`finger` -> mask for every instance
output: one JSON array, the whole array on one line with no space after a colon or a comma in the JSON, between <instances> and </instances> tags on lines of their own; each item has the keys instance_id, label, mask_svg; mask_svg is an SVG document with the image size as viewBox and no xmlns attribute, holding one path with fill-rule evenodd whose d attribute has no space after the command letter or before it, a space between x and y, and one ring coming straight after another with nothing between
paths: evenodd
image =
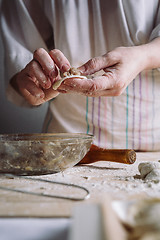
<instances>
[{"instance_id":1,"label":"finger","mask_svg":"<svg viewBox=\"0 0 160 240\"><path fill-rule=\"evenodd\" d=\"M44 73L40 65L37 61L32 60L26 67L24 70L24 74L25 73L30 76L32 80L37 82L43 87L41 88L47 89L51 87L51 82L48 78Z\"/></svg>"},{"instance_id":2,"label":"finger","mask_svg":"<svg viewBox=\"0 0 160 240\"><path fill-rule=\"evenodd\" d=\"M51 88L44 90L45 95L44 100L45 102L50 100L54 98L58 95L59 95L59 92L52 89L52 86Z\"/></svg>"},{"instance_id":3,"label":"finger","mask_svg":"<svg viewBox=\"0 0 160 240\"><path fill-rule=\"evenodd\" d=\"M48 101L56 97L59 93L59 92L53 90L52 88L46 89L43 91L42 90L37 88L37 87L33 85L28 83L28 86L27 84L25 89L24 87L21 91L22 94L28 102L32 105L39 105Z\"/></svg>"},{"instance_id":4,"label":"finger","mask_svg":"<svg viewBox=\"0 0 160 240\"><path fill-rule=\"evenodd\" d=\"M51 57L54 61L58 67L62 72L68 71L71 67L69 62L68 60L60 50L56 49L52 50L51 50L49 54L50 54Z\"/></svg>"},{"instance_id":5,"label":"finger","mask_svg":"<svg viewBox=\"0 0 160 240\"><path fill-rule=\"evenodd\" d=\"M123 91L121 89L121 91L113 89L110 89L93 92L91 91L86 90L88 91L82 90L84 91L79 91L79 90L72 87L68 88L66 89L68 90L64 90L58 89L57 91L61 93L79 93L85 96L92 97L103 97L101 96L112 97L119 96L121 95Z\"/></svg>"},{"instance_id":6,"label":"finger","mask_svg":"<svg viewBox=\"0 0 160 240\"><path fill-rule=\"evenodd\" d=\"M42 68L46 75L47 74L51 79L55 79L58 75L58 71L56 66L53 60L49 54L42 48L37 49L34 53L34 58L37 62L38 61Z\"/></svg>"},{"instance_id":7,"label":"finger","mask_svg":"<svg viewBox=\"0 0 160 240\"><path fill-rule=\"evenodd\" d=\"M121 95L123 91L119 91L112 89L103 90L95 92L89 91L88 90L86 91L82 90L84 91L80 91L72 87L71 87L66 90L62 90L60 89L56 90L60 93L77 93L81 94L85 96L92 97L103 97L101 96L112 97L119 96Z\"/></svg>"},{"instance_id":8,"label":"finger","mask_svg":"<svg viewBox=\"0 0 160 240\"><path fill-rule=\"evenodd\" d=\"M114 82L112 78L108 78L107 76L101 76L91 79L84 79L70 78L64 81L59 88L61 90L67 90L65 91L73 90L73 89L77 92L82 92L80 93L86 92L84 93L90 92L88 93L92 92L92 93L108 89L112 89L114 86L113 82Z\"/></svg>"},{"instance_id":9,"label":"finger","mask_svg":"<svg viewBox=\"0 0 160 240\"><path fill-rule=\"evenodd\" d=\"M96 57L91 59L83 65L78 68L83 74L88 75L92 74L108 67L115 65L118 61L119 60L118 55L113 52L108 52L108 53L102 56Z\"/></svg>"},{"instance_id":10,"label":"finger","mask_svg":"<svg viewBox=\"0 0 160 240\"><path fill-rule=\"evenodd\" d=\"M37 86L31 79L30 77L23 77L23 81L20 80L22 79L18 79L17 82L18 83L18 87L23 96L26 97L25 92L26 94L26 91L31 95L36 98L42 98L44 97L44 93L42 89Z\"/></svg>"}]
</instances>

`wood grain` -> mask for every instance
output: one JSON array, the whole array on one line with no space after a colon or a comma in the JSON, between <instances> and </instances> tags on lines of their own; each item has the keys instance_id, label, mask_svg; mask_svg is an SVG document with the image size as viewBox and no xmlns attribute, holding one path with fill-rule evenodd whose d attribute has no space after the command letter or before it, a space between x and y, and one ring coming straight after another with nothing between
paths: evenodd
<instances>
[{"instance_id":1,"label":"wood grain","mask_svg":"<svg viewBox=\"0 0 160 240\"><path fill-rule=\"evenodd\" d=\"M134 150L132 149L106 149L100 148L94 145L92 145L90 149L90 150L80 162L79 164L86 164L93 163L99 161L106 161L122 163L127 164L133 164L136 160L136 154Z\"/></svg>"}]
</instances>

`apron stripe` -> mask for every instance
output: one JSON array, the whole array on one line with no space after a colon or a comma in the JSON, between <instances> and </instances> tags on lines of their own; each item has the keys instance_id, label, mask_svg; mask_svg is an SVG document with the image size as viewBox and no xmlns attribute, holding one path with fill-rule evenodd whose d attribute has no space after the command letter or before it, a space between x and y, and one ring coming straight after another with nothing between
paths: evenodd
<instances>
[{"instance_id":1,"label":"apron stripe","mask_svg":"<svg viewBox=\"0 0 160 240\"><path fill-rule=\"evenodd\" d=\"M86 131L88 135L89 132L89 128L88 115L88 97L86 97L86 117L87 131Z\"/></svg>"},{"instance_id":2,"label":"apron stripe","mask_svg":"<svg viewBox=\"0 0 160 240\"><path fill-rule=\"evenodd\" d=\"M126 92L126 149L128 149L128 109L129 97L128 92L129 90L127 85Z\"/></svg>"},{"instance_id":3,"label":"apron stripe","mask_svg":"<svg viewBox=\"0 0 160 240\"><path fill-rule=\"evenodd\" d=\"M145 72L145 76L146 90L146 129L145 130L146 134L145 139L146 139L145 148L147 151L148 147L148 109L149 111L148 106L148 101L149 97L148 92L148 71Z\"/></svg>"},{"instance_id":4,"label":"apron stripe","mask_svg":"<svg viewBox=\"0 0 160 240\"><path fill-rule=\"evenodd\" d=\"M152 97L153 101L151 102L153 102L152 107L152 150L154 150L154 126L155 112L155 93L154 95L155 87L155 83L154 74L154 70L152 70Z\"/></svg>"},{"instance_id":5,"label":"apron stripe","mask_svg":"<svg viewBox=\"0 0 160 240\"><path fill-rule=\"evenodd\" d=\"M92 101L92 124L93 128L92 132L93 130L92 134L95 135L95 131L94 118L94 108L95 102L95 98L93 96Z\"/></svg>"},{"instance_id":6,"label":"apron stripe","mask_svg":"<svg viewBox=\"0 0 160 240\"><path fill-rule=\"evenodd\" d=\"M142 117L141 112L142 98L142 85L141 72L139 75L139 94L140 98L139 103L139 149L141 149L141 127Z\"/></svg>"},{"instance_id":7,"label":"apron stripe","mask_svg":"<svg viewBox=\"0 0 160 240\"><path fill-rule=\"evenodd\" d=\"M107 148L107 96L105 99L105 103L104 116L104 122L105 136L105 145Z\"/></svg>"},{"instance_id":8,"label":"apron stripe","mask_svg":"<svg viewBox=\"0 0 160 240\"><path fill-rule=\"evenodd\" d=\"M112 137L111 141L112 145L112 149L114 146L114 97L112 97L112 118L111 127Z\"/></svg>"},{"instance_id":9,"label":"apron stripe","mask_svg":"<svg viewBox=\"0 0 160 240\"><path fill-rule=\"evenodd\" d=\"M135 141L134 143L135 139L134 141L135 135L134 137L135 125L135 78L133 81L133 102L132 106L133 112L132 113L133 117L132 122L132 147L134 150L135 146Z\"/></svg>"},{"instance_id":10,"label":"apron stripe","mask_svg":"<svg viewBox=\"0 0 160 240\"><path fill-rule=\"evenodd\" d=\"M101 130L100 118L100 114L101 102L101 97L99 97L98 100L98 130L99 128L98 137L98 144L100 147Z\"/></svg>"}]
</instances>

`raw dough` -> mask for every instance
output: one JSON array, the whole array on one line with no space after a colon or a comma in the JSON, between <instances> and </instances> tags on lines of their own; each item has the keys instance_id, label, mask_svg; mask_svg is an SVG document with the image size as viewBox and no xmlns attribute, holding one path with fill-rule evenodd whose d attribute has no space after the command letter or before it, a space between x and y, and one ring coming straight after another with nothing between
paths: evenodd
<instances>
[{"instance_id":1,"label":"raw dough","mask_svg":"<svg viewBox=\"0 0 160 240\"><path fill-rule=\"evenodd\" d=\"M53 83L52 89L53 88L55 90L59 89L58 88L64 80L71 78L87 79L87 77L80 74L82 73L76 68L72 68L74 67L70 68L68 72L65 72L62 74L61 75L62 78L59 80Z\"/></svg>"},{"instance_id":2,"label":"raw dough","mask_svg":"<svg viewBox=\"0 0 160 240\"><path fill-rule=\"evenodd\" d=\"M140 163L138 167L139 171L141 175L141 178L145 180L160 180L160 162L142 162L144 163Z\"/></svg>"}]
</instances>

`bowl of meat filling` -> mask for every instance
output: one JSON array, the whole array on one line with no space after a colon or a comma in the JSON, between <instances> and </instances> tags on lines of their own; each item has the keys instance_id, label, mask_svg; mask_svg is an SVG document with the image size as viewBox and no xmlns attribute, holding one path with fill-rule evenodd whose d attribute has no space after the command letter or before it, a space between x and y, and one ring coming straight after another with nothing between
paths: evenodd
<instances>
[{"instance_id":1,"label":"bowl of meat filling","mask_svg":"<svg viewBox=\"0 0 160 240\"><path fill-rule=\"evenodd\" d=\"M4 134L0 135L0 173L9 173L19 175L31 175L50 174L59 172L72 167L78 163L86 154L89 150L94 136L86 134L80 133L67 133L49 134L51 133L40 134L36 134Z\"/></svg>"}]
</instances>

